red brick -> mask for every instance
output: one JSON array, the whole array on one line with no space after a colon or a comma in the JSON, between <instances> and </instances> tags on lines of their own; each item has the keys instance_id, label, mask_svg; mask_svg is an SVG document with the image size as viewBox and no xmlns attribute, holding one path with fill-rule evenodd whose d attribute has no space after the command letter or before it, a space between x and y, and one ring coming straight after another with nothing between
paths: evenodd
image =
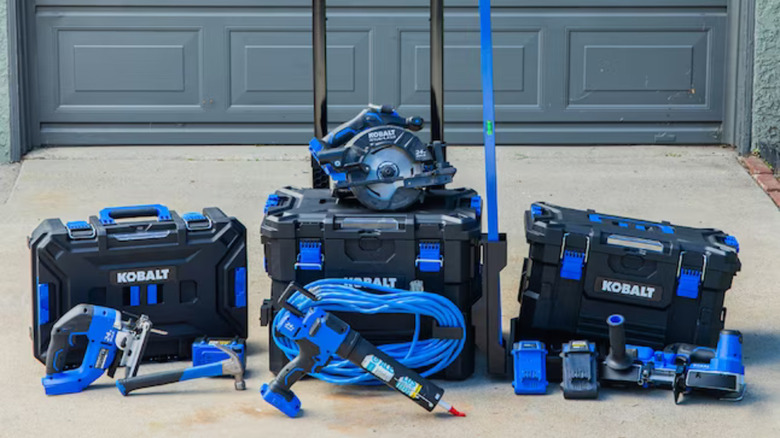
<instances>
[{"instance_id":1,"label":"red brick","mask_svg":"<svg viewBox=\"0 0 780 438\"><path fill-rule=\"evenodd\" d=\"M780 192L769 192L768 194L770 197L774 202L779 209L780 207Z\"/></svg>"},{"instance_id":2,"label":"red brick","mask_svg":"<svg viewBox=\"0 0 780 438\"><path fill-rule=\"evenodd\" d=\"M763 190L767 192L771 192L780 191L780 182L772 175L761 174L759 175L754 175L754 177Z\"/></svg>"},{"instance_id":3,"label":"red brick","mask_svg":"<svg viewBox=\"0 0 780 438\"><path fill-rule=\"evenodd\" d=\"M767 166L765 162L759 158L755 156L750 156L748 157L741 157L740 160L744 167L745 166L751 175L768 174L772 174L771 169Z\"/></svg>"}]
</instances>

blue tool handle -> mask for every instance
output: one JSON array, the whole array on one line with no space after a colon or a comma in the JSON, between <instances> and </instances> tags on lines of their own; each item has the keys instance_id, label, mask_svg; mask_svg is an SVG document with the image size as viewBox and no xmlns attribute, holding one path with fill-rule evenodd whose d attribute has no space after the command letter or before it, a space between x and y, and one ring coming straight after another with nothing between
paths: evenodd
<instances>
[{"instance_id":1,"label":"blue tool handle","mask_svg":"<svg viewBox=\"0 0 780 438\"><path fill-rule=\"evenodd\" d=\"M209 377L215 377L223 375L223 371L222 362L215 363L178 370L166 371L123 379L117 380L116 385L120 392L126 396L131 392L140 389L164 385L198 378Z\"/></svg>"},{"instance_id":2,"label":"blue tool handle","mask_svg":"<svg viewBox=\"0 0 780 438\"><path fill-rule=\"evenodd\" d=\"M46 357L46 371L47 375L63 372L66 359L69 351L74 345L74 337L80 335L85 335L89 332L93 317L95 307L91 305L79 305L67 313L55 323L52 330Z\"/></svg>"},{"instance_id":3,"label":"blue tool handle","mask_svg":"<svg viewBox=\"0 0 780 438\"><path fill-rule=\"evenodd\" d=\"M140 205L105 208L99 212L99 218L101 223L105 225L115 224L115 219L121 219L143 217L156 216L159 221L166 221L171 220L171 216L169 208L160 204L151 204L147 205Z\"/></svg>"}]
</instances>

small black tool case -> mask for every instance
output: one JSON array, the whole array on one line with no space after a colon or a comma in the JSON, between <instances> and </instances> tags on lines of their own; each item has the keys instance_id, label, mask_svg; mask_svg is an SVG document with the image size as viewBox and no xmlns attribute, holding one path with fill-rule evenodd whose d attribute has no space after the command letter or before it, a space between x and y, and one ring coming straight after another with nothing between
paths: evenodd
<instances>
[{"instance_id":1,"label":"small black tool case","mask_svg":"<svg viewBox=\"0 0 780 438\"><path fill-rule=\"evenodd\" d=\"M149 316L155 328L167 331L167 336L152 334L145 355L146 360L189 359L193 340L203 335L219 337L247 337L247 282L246 229L237 219L226 216L219 208L206 208L200 213L188 213L181 216L162 205L143 205L105 209L88 221L63 222L59 219L45 219L34 231L29 240L32 264L33 322L32 334L35 357L44 362L51 329L57 319L77 304L86 303L104 306L137 315L144 314ZM78 364L83 351L77 351L67 365Z\"/></svg>"},{"instance_id":2,"label":"small black tool case","mask_svg":"<svg viewBox=\"0 0 780 438\"><path fill-rule=\"evenodd\" d=\"M451 300L463 313L468 328L465 348L459 358L435 377L455 380L468 378L474 371L474 340L471 319L471 307L481 294L481 280L479 268L479 242L481 231L481 200L475 191L466 189L431 190L420 204L411 211L383 212L368 210L352 198L337 198L327 189L305 189L285 188L270 196L261 230L267 272L272 280L271 300L265 300L261 313L263 325L269 325L278 310L274 303L292 280L304 285L322 278L352 278L407 290L411 281L421 280L426 291L440 294ZM341 318L372 343L381 344L411 341L414 329L414 319L412 315L337 313ZM271 339L270 344L270 369L275 373L281 370L287 360ZM421 339L438 337L432 320L423 317L421 323Z\"/></svg>"},{"instance_id":3,"label":"small black tool case","mask_svg":"<svg viewBox=\"0 0 780 438\"><path fill-rule=\"evenodd\" d=\"M626 319L626 336L629 343L659 348L677 342L714 347L725 320L726 310L723 306L725 292L731 287L733 277L740 269L737 239L718 230L683 227L664 222L657 223L559 207L537 202L525 213L526 237L530 247L529 256L524 265L519 297L521 308L519 318L513 321L514 339L538 339L558 345L574 338L584 338L595 341L608 339L607 316L621 313Z\"/></svg>"}]
</instances>

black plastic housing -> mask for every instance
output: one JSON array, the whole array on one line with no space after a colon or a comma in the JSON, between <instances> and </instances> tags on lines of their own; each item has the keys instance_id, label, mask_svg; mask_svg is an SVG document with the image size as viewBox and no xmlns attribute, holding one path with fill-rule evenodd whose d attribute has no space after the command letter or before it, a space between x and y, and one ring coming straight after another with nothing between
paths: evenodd
<instances>
[{"instance_id":1,"label":"black plastic housing","mask_svg":"<svg viewBox=\"0 0 780 438\"><path fill-rule=\"evenodd\" d=\"M589 211L570 209L537 202L525 213L526 235L530 248L524 267L518 299L521 303L520 317L513 320L514 339L539 339L550 344L560 344L575 338L604 341L608 339L608 327L605 321L610 314L622 314L626 319L625 330L627 343L660 348L669 344L681 342L714 347L725 320L726 310L723 306L725 291L731 287L733 277L740 269L737 240L717 229L700 229L612 216ZM576 276L577 258L584 254L580 280ZM687 276L687 284L681 285L682 278Z\"/></svg>"},{"instance_id":2,"label":"black plastic housing","mask_svg":"<svg viewBox=\"0 0 780 438\"><path fill-rule=\"evenodd\" d=\"M51 329L57 319L73 307L81 303L100 305L136 315L147 314L156 329L167 331L167 336L152 334L144 358L148 360L189 359L194 339L202 336L247 338L247 282L246 229L237 219L226 216L219 208L205 208L199 218L186 221L173 210L168 219L137 218L104 225L97 216L90 217L88 222L82 222L82 230L71 230L59 219L45 219L33 232L29 240L32 267L33 323L31 331L34 356L44 364ZM166 276L146 281L129 281L127 277L120 280L119 273L149 271L155 272L159 269L167 269ZM84 348L77 349L69 357L67 366L79 365ZM152 299L151 284L156 285L156 305Z\"/></svg>"},{"instance_id":3,"label":"black plastic housing","mask_svg":"<svg viewBox=\"0 0 780 438\"><path fill-rule=\"evenodd\" d=\"M409 211L383 212L368 210L353 198L335 197L328 189L308 189L284 188L273 194L275 206L270 204L261 227L266 269L272 280L271 300L265 300L261 312L263 325L268 325L279 309L274 304L291 281L304 285L322 278L358 278L381 282L388 286L409 290L411 281L422 280L424 290L442 295L451 300L463 313L468 328L466 346L458 359L435 377L456 380L468 378L474 371L474 330L471 320L471 307L481 297L481 279L479 267L479 247L481 231L480 208L473 203L479 200L475 191L467 189L431 189L422 202ZM338 316L370 342L377 345L410 341L414 330L414 319L412 315L389 314L368 315L336 312ZM422 272L414 261L420 256L420 243L439 243L443 263L439 272ZM301 241L321 243L322 269L296 269ZM446 337L448 331L437 328L431 318L423 317L421 323L421 338ZM287 361L282 352L270 341L270 370L277 374Z\"/></svg>"}]
</instances>

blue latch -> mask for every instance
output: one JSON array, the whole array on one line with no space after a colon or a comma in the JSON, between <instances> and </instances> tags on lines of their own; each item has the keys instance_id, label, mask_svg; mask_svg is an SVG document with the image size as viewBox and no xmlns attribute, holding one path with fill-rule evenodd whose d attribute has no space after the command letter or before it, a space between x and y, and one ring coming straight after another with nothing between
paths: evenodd
<instances>
[{"instance_id":1,"label":"blue latch","mask_svg":"<svg viewBox=\"0 0 780 438\"><path fill-rule=\"evenodd\" d=\"M268 214L267 213L270 208L278 206L280 202L280 200L279 196L275 194L270 194L272 195L269 195L266 201L264 208L264 214Z\"/></svg>"},{"instance_id":2,"label":"blue latch","mask_svg":"<svg viewBox=\"0 0 780 438\"><path fill-rule=\"evenodd\" d=\"M565 250L562 258L560 274L561 278L579 281L582 277L582 273L585 260L585 253L571 250Z\"/></svg>"},{"instance_id":3,"label":"blue latch","mask_svg":"<svg viewBox=\"0 0 780 438\"><path fill-rule=\"evenodd\" d=\"M190 212L184 214L181 216L185 223L186 228L191 231L207 230L212 228L213 224L210 218L207 217L201 213L195 212Z\"/></svg>"},{"instance_id":4,"label":"blue latch","mask_svg":"<svg viewBox=\"0 0 780 438\"><path fill-rule=\"evenodd\" d=\"M738 254L740 250L740 246L738 241L736 237L731 235L727 235L724 240L725 244L734 248Z\"/></svg>"},{"instance_id":5,"label":"blue latch","mask_svg":"<svg viewBox=\"0 0 780 438\"><path fill-rule=\"evenodd\" d=\"M546 367L547 351L544 344L539 341L521 341L514 344L512 352L514 359L514 380L512 384L516 394L545 394L547 389L548 383L546 376Z\"/></svg>"},{"instance_id":6,"label":"blue latch","mask_svg":"<svg viewBox=\"0 0 780 438\"><path fill-rule=\"evenodd\" d=\"M150 305L154 305L158 304L158 286L155 284L151 284L147 285L147 304Z\"/></svg>"},{"instance_id":7,"label":"blue latch","mask_svg":"<svg viewBox=\"0 0 780 438\"><path fill-rule=\"evenodd\" d=\"M482 214L482 198L478 195L476 195L471 198L470 205L470 207L475 210L477 216L481 216Z\"/></svg>"},{"instance_id":8,"label":"blue latch","mask_svg":"<svg viewBox=\"0 0 780 438\"><path fill-rule=\"evenodd\" d=\"M543 212L543 210L541 206L537 204L532 204L531 207L531 213L533 217L537 216L541 216Z\"/></svg>"},{"instance_id":9,"label":"blue latch","mask_svg":"<svg viewBox=\"0 0 780 438\"><path fill-rule=\"evenodd\" d=\"M440 244L436 242L424 242L419 244L419 254L415 261L415 266L418 267L421 272L439 272L443 265L443 258L441 255L441 251Z\"/></svg>"},{"instance_id":10,"label":"blue latch","mask_svg":"<svg viewBox=\"0 0 780 438\"><path fill-rule=\"evenodd\" d=\"M50 318L49 299L49 283L40 284L40 282L37 287L37 291L38 317L38 326L43 325L49 322Z\"/></svg>"},{"instance_id":11,"label":"blue latch","mask_svg":"<svg viewBox=\"0 0 780 438\"><path fill-rule=\"evenodd\" d=\"M699 290L702 274L700 270L682 268L679 275L677 291L677 296L694 299L698 297Z\"/></svg>"},{"instance_id":12,"label":"blue latch","mask_svg":"<svg viewBox=\"0 0 780 438\"><path fill-rule=\"evenodd\" d=\"M234 289L235 307L239 308L243 308L247 306L247 269L244 267L239 267L235 269L234 276Z\"/></svg>"},{"instance_id":13,"label":"blue latch","mask_svg":"<svg viewBox=\"0 0 780 438\"><path fill-rule=\"evenodd\" d=\"M66 223L67 232L70 239L74 240L87 239L91 239L96 237L96 231L94 227L89 223L85 221L71 221Z\"/></svg>"},{"instance_id":14,"label":"blue latch","mask_svg":"<svg viewBox=\"0 0 780 438\"><path fill-rule=\"evenodd\" d=\"M321 242L317 241L304 241L299 242L299 253L294 268L302 270L322 270L323 266L324 258L322 254Z\"/></svg>"}]
</instances>

